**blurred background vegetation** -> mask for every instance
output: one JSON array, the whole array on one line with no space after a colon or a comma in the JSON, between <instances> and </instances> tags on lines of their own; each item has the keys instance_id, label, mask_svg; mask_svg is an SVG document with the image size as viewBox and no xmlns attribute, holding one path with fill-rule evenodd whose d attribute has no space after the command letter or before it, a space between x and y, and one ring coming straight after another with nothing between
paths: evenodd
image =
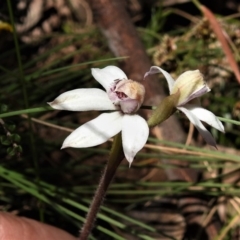
<instances>
[{"instance_id":1,"label":"blurred background vegetation","mask_svg":"<svg viewBox=\"0 0 240 240\"><path fill-rule=\"evenodd\" d=\"M0 1L0 178L0 202L1 210L28 217L54 225L77 236L102 171L107 160L111 142L92 148L59 150L64 139L72 130L99 114L95 112L84 112L78 113L50 110L46 104L64 91L79 88L100 87L91 75L90 68L111 65L118 65L121 59L115 58L93 20L94 16L87 0L16 0L11 6L10 1ZM186 144L182 144L160 140L151 136L145 148L139 153L130 169L125 161L119 168L115 179L111 185L90 239L214 239L239 239L240 235L240 150L240 95L239 82L219 38L209 20L191 1L175 0L167 1L127 0L123 2L135 25L153 65L160 66L176 77L184 71L191 69L201 69L212 91L201 99L202 106L224 119L225 135L210 128L218 144L218 151L207 146L199 135L182 115L176 115L188 136ZM225 1L201 1L215 14L225 35L235 62L240 63L240 4L233 0ZM186 163L190 169L196 169L200 174L195 182L170 181L165 172L175 168L184 168ZM217 231L210 234L206 229L213 221ZM200 220L193 223L186 220L196 213ZM166 159L183 160L183 165L169 163ZM194 199L201 199L202 205L194 206ZM187 198L189 205L181 205L181 199Z\"/></svg>"}]
</instances>

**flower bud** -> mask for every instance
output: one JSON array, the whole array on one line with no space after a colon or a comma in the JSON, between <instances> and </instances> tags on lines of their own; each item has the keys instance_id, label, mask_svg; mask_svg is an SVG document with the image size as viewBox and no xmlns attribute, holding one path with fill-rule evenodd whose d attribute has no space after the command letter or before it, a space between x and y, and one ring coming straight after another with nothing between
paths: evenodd
<instances>
[{"instance_id":1,"label":"flower bud","mask_svg":"<svg viewBox=\"0 0 240 240\"><path fill-rule=\"evenodd\" d=\"M180 91L180 96L178 101L177 106L181 106L185 104L194 98L199 97L206 93L210 91L204 80L202 75L199 70L195 70L191 71L187 71L180 75L175 82L171 92L170 93L170 94L174 94L178 91Z\"/></svg>"},{"instance_id":2,"label":"flower bud","mask_svg":"<svg viewBox=\"0 0 240 240\"><path fill-rule=\"evenodd\" d=\"M145 89L143 85L135 81L131 80L127 80L123 79L125 80L116 80L108 92L108 95L111 101L116 105L120 105L122 112L129 114L134 113L138 110L143 102L145 93Z\"/></svg>"}]
</instances>

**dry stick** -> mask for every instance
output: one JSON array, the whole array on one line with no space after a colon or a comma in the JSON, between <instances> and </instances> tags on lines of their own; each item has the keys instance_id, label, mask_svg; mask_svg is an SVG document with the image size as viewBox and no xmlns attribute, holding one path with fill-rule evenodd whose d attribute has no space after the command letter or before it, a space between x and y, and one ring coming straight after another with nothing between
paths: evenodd
<instances>
[{"instance_id":1,"label":"dry stick","mask_svg":"<svg viewBox=\"0 0 240 240\"><path fill-rule=\"evenodd\" d=\"M122 69L126 72L128 77L133 80L142 81L144 74L149 70L151 63L141 42L137 32L124 6L125 1L115 0L87 0L93 12L95 20L106 39L111 50L117 57L124 56L129 56L129 58L122 61L121 64ZM159 126L152 129L152 132L156 137L175 142L184 142L186 137L177 119L173 116ZM163 80L159 80L157 75L153 75L149 79L142 82L145 86L146 90L146 94L145 99L147 100L146 104L151 105L156 105L166 96L163 89ZM166 169L169 180L190 181L196 181L199 175L199 171L187 168L187 163L186 168L176 169ZM208 226L207 230L211 240L215 236L218 231L218 227L213 223ZM188 198L183 198L180 204L180 207L188 204L189 200ZM176 161L165 160L169 162L183 163L183 161L175 160ZM145 110L145 116L151 114L151 111ZM199 200L200 204L203 201ZM213 232L211 228L214 228Z\"/></svg>"},{"instance_id":2,"label":"dry stick","mask_svg":"<svg viewBox=\"0 0 240 240\"><path fill-rule=\"evenodd\" d=\"M118 167L122 160L123 160L124 156L122 148L122 144L121 133L119 133L119 134L115 136L112 148L108 162L101 178L97 189L89 209L89 211L87 215L86 220L82 228L82 230L80 234L79 240L87 240L89 236L94 225L97 214L106 194L108 187L110 184L115 174Z\"/></svg>"}]
</instances>

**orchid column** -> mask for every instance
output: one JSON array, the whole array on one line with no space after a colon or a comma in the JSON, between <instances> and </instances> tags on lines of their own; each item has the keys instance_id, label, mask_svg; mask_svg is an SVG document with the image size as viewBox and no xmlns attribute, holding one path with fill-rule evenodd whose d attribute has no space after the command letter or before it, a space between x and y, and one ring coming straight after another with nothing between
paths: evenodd
<instances>
[{"instance_id":1,"label":"orchid column","mask_svg":"<svg viewBox=\"0 0 240 240\"><path fill-rule=\"evenodd\" d=\"M83 148L95 146L103 143L112 137L116 135L107 165L104 172L93 200L80 236L81 240L87 239L93 227L95 219L108 187L124 155L130 166L138 151L142 149L146 142L149 134L148 124L143 118L136 114L144 100L145 90L143 86L139 83L129 79L122 70L114 66L109 66L102 69L92 68L92 76L103 86L106 91L94 88L90 89L78 89L66 92L57 97L54 101L48 104L55 109L74 111L107 110L113 112L107 113L103 113L96 118L79 127L68 136L63 143L62 148L70 147L79 148Z\"/></svg>"}]
</instances>

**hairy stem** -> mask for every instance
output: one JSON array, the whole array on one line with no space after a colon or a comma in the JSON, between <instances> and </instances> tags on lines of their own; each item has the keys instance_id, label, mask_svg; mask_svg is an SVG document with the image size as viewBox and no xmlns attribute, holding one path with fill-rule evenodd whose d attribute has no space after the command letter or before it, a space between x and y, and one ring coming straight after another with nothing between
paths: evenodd
<instances>
[{"instance_id":1,"label":"hairy stem","mask_svg":"<svg viewBox=\"0 0 240 240\"><path fill-rule=\"evenodd\" d=\"M87 240L91 232L94 225L97 214L106 194L106 192L114 176L119 165L123 159L124 157L122 146L121 133L120 133L115 136L114 141L110 155L109 160L105 168L94 197L90 206L89 211L86 217L86 219L79 237L79 240Z\"/></svg>"}]
</instances>

